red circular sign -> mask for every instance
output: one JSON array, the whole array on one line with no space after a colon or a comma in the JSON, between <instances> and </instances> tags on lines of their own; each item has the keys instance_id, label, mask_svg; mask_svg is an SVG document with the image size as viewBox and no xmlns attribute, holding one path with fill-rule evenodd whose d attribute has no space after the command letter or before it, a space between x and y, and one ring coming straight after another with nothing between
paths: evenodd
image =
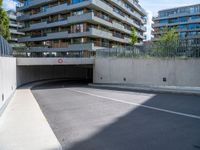
<instances>
[{"instance_id":1,"label":"red circular sign","mask_svg":"<svg viewBox=\"0 0 200 150\"><path fill-rule=\"evenodd\" d=\"M59 60L58 58L58 63L61 64L64 62L62 58L60 58Z\"/></svg>"}]
</instances>

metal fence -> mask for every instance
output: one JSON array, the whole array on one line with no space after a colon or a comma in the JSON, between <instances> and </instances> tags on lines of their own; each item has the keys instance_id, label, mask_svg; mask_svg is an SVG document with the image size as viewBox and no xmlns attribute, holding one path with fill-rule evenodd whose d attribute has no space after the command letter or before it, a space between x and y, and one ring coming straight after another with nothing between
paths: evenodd
<instances>
[{"instance_id":1,"label":"metal fence","mask_svg":"<svg viewBox=\"0 0 200 150\"><path fill-rule=\"evenodd\" d=\"M166 45L165 47L156 45L151 45L147 44L149 45L138 46L130 47L125 47L109 48L97 50L96 55L96 57L162 57L172 57L189 58L200 58L200 46L189 46L179 45L178 47L174 48L168 48Z\"/></svg>"},{"instance_id":2,"label":"metal fence","mask_svg":"<svg viewBox=\"0 0 200 150\"><path fill-rule=\"evenodd\" d=\"M13 49L13 56L16 57L57 57L74 58L90 58L95 57L95 51L84 51L86 50L82 51L81 50L79 51L66 51L68 50L64 51L43 51L35 52L31 52L25 48L21 47L23 48Z\"/></svg>"},{"instance_id":3,"label":"metal fence","mask_svg":"<svg viewBox=\"0 0 200 150\"><path fill-rule=\"evenodd\" d=\"M44 51L31 51L26 47L20 47L17 49L13 49L13 56L18 57L96 57L147 57L170 57L191 58L200 58L200 43L192 44L185 43L178 41L177 45L173 45L174 43L167 42L166 44L155 44L155 42L147 43L143 45L137 46L131 46L121 47L117 46L114 48L108 48L112 45L105 45L109 43L100 43L104 46L101 47L107 47L107 48L101 49L97 49L95 53L95 51L86 51L88 50L82 51L52 51L53 50L46 51L44 47ZM97 45L97 43L94 44Z\"/></svg>"},{"instance_id":4,"label":"metal fence","mask_svg":"<svg viewBox=\"0 0 200 150\"><path fill-rule=\"evenodd\" d=\"M0 35L0 56L11 56L12 54L12 48L6 40Z\"/></svg>"}]
</instances>

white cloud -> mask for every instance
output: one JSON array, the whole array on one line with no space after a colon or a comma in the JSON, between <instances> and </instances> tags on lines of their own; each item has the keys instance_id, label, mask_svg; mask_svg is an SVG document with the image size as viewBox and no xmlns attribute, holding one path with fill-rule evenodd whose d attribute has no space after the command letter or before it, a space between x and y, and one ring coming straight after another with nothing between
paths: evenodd
<instances>
[{"instance_id":1,"label":"white cloud","mask_svg":"<svg viewBox=\"0 0 200 150\"><path fill-rule=\"evenodd\" d=\"M152 36L151 34L152 30L152 22L153 24L152 18L153 14L152 11L146 11L147 13L147 18L146 31L145 33L147 37L146 41L147 40L151 40Z\"/></svg>"},{"instance_id":2,"label":"white cloud","mask_svg":"<svg viewBox=\"0 0 200 150\"><path fill-rule=\"evenodd\" d=\"M18 3L12 0L3 0L3 8L7 10L16 10L16 5Z\"/></svg>"}]
</instances>

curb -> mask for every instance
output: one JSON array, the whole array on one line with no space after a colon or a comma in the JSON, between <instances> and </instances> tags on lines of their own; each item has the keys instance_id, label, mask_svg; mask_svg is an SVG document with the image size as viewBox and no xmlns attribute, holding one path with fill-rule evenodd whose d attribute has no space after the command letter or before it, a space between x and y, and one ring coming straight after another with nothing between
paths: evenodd
<instances>
[{"instance_id":1,"label":"curb","mask_svg":"<svg viewBox=\"0 0 200 150\"><path fill-rule=\"evenodd\" d=\"M30 90L35 87L37 86L41 86L39 85L47 83L51 81L53 82L56 81L61 81L56 79L54 80L48 80L38 81L26 84L16 88L13 92L7 99L3 105L0 109L0 117L1 117L9 104L11 102L14 95L16 91L16 90L21 89L30 89Z\"/></svg>"},{"instance_id":2,"label":"curb","mask_svg":"<svg viewBox=\"0 0 200 150\"><path fill-rule=\"evenodd\" d=\"M156 86L158 87L154 87L142 86L144 87L137 86L133 86L119 85L115 84L117 85L107 84L87 84L91 87L98 88L103 88L120 90L135 91L144 92L148 92L165 93L178 94L195 95L200 96L200 90L195 90L194 88L194 90L178 88L162 87Z\"/></svg>"},{"instance_id":3,"label":"curb","mask_svg":"<svg viewBox=\"0 0 200 150\"><path fill-rule=\"evenodd\" d=\"M61 79L47 79L43 80L35 81L25 84L22 85L17 88L18 89L28 89L32 90L34 88L43 84L45 84L51 82L68 81L66 80L68 79L63 79L65 78Z\"/></svg>"}]
</instances>

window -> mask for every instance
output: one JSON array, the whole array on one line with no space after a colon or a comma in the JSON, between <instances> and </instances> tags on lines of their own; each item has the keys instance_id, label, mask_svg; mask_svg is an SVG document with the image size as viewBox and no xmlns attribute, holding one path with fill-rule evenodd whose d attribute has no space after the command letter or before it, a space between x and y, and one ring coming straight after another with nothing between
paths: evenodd
<instances>
[{"instance_id":1,"label":"window","mask_svg":"<svg viewBox=\"0 0 200 150\"><path fill-rule=\"evenodd\" d=\"M24 3L25 6L28 6L32 0L25 0Z\"/></svg>"},{"instance_id":2,"label":"window","mask_svg":"<svg viewBox=\"0 0 200 150\"><path fill-rule=\"evenodd\" d=\"M46 12L48 8L48 5L41 7L41 11L40 9L41 12Z\"/></svg>"},{"instance_id":3,"label":"window","mask_svg":"<svg viewBox=\"0 0 200 150\"><path fill-rule=\"evenodd\" d=\"M82 24L75 24L77 25L73 25L72 28L72 32L75 33L80 32L84 32L84 25Z\"/></svg>"},{"instance_id":4,"label":"window","mask_svg":"<svg viewBox=\"0 0 200 150\"><path fill-rule=\"evenodd\" d=\"M165 24L168 23L168 20L160 20L160 24L161 23Z\"/></svg>"},{"instance_id":5,"label":"window","mask_svg":"<svg viewBox=\"0 0 200 150\"><path fill-rule=\"evenodd\" d=\"M77 44L84 43L85 39L83 38L75 38L73 39L72 40L72 44Z\"/></svg>"},{"instance_id":6,"label":"window","mask_svg":"<svg viewBox=\"0 0 200 150\"><path fill-rule=\"evenodd\" d=\"M84 1L85 0L72 0L72 4L76 4Z\"/></svg>"},{"instance_id":7,"label":"window","mask_svg":"<svg viewBox=\"0 0 200 150\"><path fill-rule=\"evenodd\" d=\"M179 29L187 29L187 25L179 25Z\"/></svg>"},{"instance_id":8,"label":"window","mask_svg":"<svg viewBox=\"0 0 200 150\"><path fill-rule=\"evenodd\" d=\"M179 22L187 22L187 17L180 17L179 20Z\"/></svg>"},{"instance_id":9,"label":"window","mask_svg":"<svg viewBox=\"0 0 200 150\"><path fill-rule=\"evenodd\" d=\"M195 36L196 34L196 32L189 32L190 37L191 36Z\"/></svg>"},{"instance_id":10,"label":"window","mask_svg":"<svg viewBox=\"0 0 200 150\"><path fill-rule=\"evenodd\" d=\"M83 10L78 10L74 12L73 11L73 16L77 16L85 13L84 12Z\"/></svg>"},{"instance_id":11,"label":"window","mask_svg":"<svg viewBox=\"0 0 200 150\"><path fill-rule=\"evenodd\" d=\"M195 29L197 25L195 24L189 24L189 29Z\"/></svg>"},{"instance_id":12,"label":"window","mask_svg":"<svg viewBox=\"0 0 200 150\"><path fill-rule=\"evenodd\" d=\"M187 36L186 32L180 32L180 34L179 34L181 38L185 38Z\"/></svg>"},{"instance_id":13,"label":"window","mask_svg":"<svg viewBox=\"0 0 200 150\"><path fill-rule=\"evenodd\" d=\"M169 23L174 23L178 22L178 19L171 19L170 18Z\"/></svg>"},{"instance_id":14,"label":"window","mask_svg":"<svg viewBox=\"0 0 200 150\"><path fill-rule=\"evenodd\" d=\"M200 17L200 16L192 16L190 17L193 21L193 19L199 19Z\"/></svg>"}]
</instances>

